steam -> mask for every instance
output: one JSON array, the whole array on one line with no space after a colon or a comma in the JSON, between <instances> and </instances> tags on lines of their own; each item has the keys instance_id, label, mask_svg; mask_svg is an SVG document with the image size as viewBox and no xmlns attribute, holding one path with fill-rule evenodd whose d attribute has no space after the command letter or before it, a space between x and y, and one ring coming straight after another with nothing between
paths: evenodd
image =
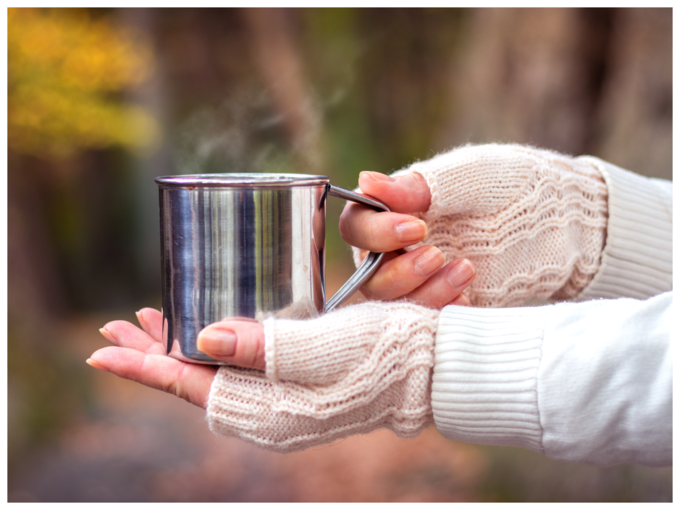
<instances>
[{"instance_id":1,"label":"steam","mask_svg":"<svg viewBox=\"0 0 680 510\"><path fill-rule=\"evenodd\" d=\"M199 173L217 173L252 172L267 167L275 167L281 164L277 159L282 151L276 147L275 141L262 136L274 128L280 122L262 113L267 101L263 94L256 95L241 93L226 100L216 107L206 106L192 113L178 129L177 140L173 151L178 173L194 174Z\"/></svg>"},{"instance_id":2,"label":"steam","mask_svg":"<svg viewBox=\"0 0 680 510\"><path fill-rule=\"evenodd\" d=\"M192 113L178 129L177 142L172 150L177 172L189 174L204 173L267 172L308 172L317 173L323 165L323 156L320 144L323 111L326 105L320 106L311 98L296 106L296 110L288 115L304 119L303 125L291 134L288 128L286 115L276 112L267 91L243 92L232 95L216 107L204 107ZM339 99L336 93L333 103L337 104Z\"/></svg>"},{"instance_id":3,"label":"steam","mask_svg":"<svg viewBox=\"0 0 680 510\"><path fill-rule=\"evenodd\" d=\"M176 142L171 149L176 173L188 174L207 173L245 173L252 172L306 173L327 174L326 157L322 142L323 118L326 111L339 106L347 96L347 87L337 86L326 101L318 101L316 93L307 93L306 97L285 114L278 111L268 91L251 89L234 93L216 106L206 106L192 113L179 127L175 138Z\"/></svg>"}]
</instances>

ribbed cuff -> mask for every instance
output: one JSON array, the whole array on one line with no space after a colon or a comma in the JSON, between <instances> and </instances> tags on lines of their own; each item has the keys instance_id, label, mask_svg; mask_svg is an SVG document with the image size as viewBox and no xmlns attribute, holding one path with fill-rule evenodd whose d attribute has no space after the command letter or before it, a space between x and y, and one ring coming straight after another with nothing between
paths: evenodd
<instances>
[{"instance_id":1,"label":"ribbed cuff","mask_svg":"<svg viewBox=\"0 0 680 510\"><path fill-rule=\"evenodd\" d=\"M643 299L672 290L672 197L665 193L661 187L651 179L627 171L594 157L587 156L579 158L592 164L602 173L608 188L608 206L609 214L606 242L599 271L588 286L583 291L577 299L629 297Z\"/></svg>"},{"instance_id":2,"label":"ribbed cuff","mask_svg":"<svg viewBox=\"0 0 680 510\"><path fill-rule=\"evenodd\" d=\"M537 397L537 375L540 362L544 328L540 308L517 308L495 309L455 307L451 306L441 312L435 347L435 361L432 390L432 405L435 424L442 435L451 439L470 443L517 446L542 453L542 430L539 417Z\"/></svg>"}]
</instances>

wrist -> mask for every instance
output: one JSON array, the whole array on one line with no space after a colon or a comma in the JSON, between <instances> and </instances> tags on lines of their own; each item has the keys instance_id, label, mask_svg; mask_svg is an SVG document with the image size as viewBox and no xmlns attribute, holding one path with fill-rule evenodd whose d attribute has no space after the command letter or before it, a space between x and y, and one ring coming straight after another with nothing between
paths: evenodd
<instances>
[{"instance_id":1,"label":"wrist","mask_svg":"<svg viewBox=\"0 0 680 510\"><path fill-rule=\"evenodd\" d=\"M580 300L599 298L629 297L643 299L672 290L672 197L671 184L667 182L663 187L653 180L625 170L597 158L586 156L578 159L591 165L600 171L608 187L608 220L605 241L599 270L590 283L579 296Z\"/></svg>"}]
</instances>

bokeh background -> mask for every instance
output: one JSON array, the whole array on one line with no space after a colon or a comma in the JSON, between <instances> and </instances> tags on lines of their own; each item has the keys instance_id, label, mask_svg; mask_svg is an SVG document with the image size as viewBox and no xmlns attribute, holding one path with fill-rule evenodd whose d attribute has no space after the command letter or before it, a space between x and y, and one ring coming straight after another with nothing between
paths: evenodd
<instances>
[{"instance_id":1,"label":"bokeh background","mask_svg":"<svg viewBox=\"0 0 680 510\"><path fill-rule=\"evenodd\" d=\"M158 204L155 176L176 173L253 171L321 173L341 187L354 188L360 170L393 171L460 144L493 141L527 143L575 155L592 154L647 176L672 178L672 11L668 9L8 9L8 497L10 501L672 501L672 470L627 465L605 468L556 462L522 449L466 445L446 440L433 428L408 441L384 430L287 456L267 452L232 438L217 438L209 432L202 411L180 400L94 370L84 360L106 343L97 329L114 318L134 321L134 311L144 306L160 306ZM328 290L331 295L352 272L351 254L334 227L343 204L332 200L328 209Z\"/></svg>"}]
</instances>

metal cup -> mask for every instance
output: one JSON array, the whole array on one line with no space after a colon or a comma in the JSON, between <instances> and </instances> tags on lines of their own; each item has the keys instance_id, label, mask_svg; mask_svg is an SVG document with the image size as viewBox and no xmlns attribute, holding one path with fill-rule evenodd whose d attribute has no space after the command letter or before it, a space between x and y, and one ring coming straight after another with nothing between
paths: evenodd
<instances>
[{"instance_id":1,"label":"metal cup","mask_svg":"<svg viewBox=\"0 0 680 510\"><path fill-rule=\"evenodd\" d=\"M343 304L377 269L384 254L370 253L357 271L327 303L325 297L325 203L328 195L358 202L378 210L389 211L385 205L361 195L330 185L328 177L296 174L200 174L158 177L155 181L159 185L161 240L163 338L168 355L184 361L208 364L225 364L197 350L196 337L205 326L228 317L243 317L261 319L269 315L292 318L311 317Z\"/></svg>"}]
</instances>

